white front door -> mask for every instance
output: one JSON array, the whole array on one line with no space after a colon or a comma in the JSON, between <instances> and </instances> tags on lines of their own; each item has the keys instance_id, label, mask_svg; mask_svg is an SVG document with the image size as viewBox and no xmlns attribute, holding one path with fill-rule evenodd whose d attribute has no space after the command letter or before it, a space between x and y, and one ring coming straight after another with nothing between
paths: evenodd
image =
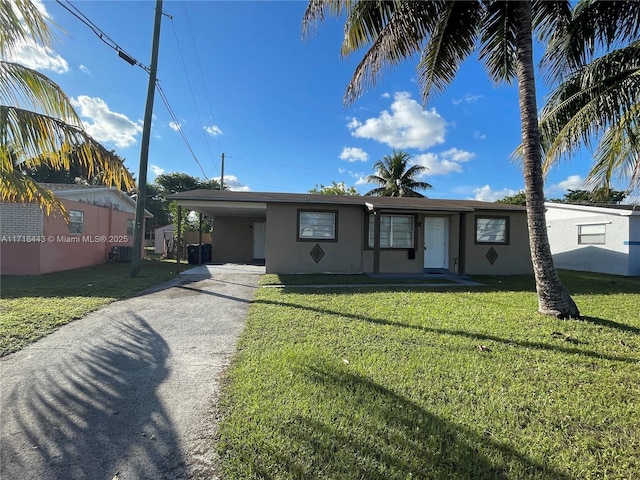
<instances>
[{"instance_id":1,"label":"white front door","mask_svg":"<svg viewBox=\"0 0 640 480\"><path fill-rule=\"evenodd\" d=\"M429 269L448 269L448 239L449 235L448 228L448 218L444 217L425 217L424 224L424 237L425 241L424 248L424 268Z\"/></svg>"},{"instance_id":2,"label":"white front door","mask_svg":"<svg viewBox=\"0 0 640 480\"><path fill-rule=\"evenodd\" d=\"M266 239L266 222L253 222L253 259L265 259Z\"/></svg>"}]
</instances>

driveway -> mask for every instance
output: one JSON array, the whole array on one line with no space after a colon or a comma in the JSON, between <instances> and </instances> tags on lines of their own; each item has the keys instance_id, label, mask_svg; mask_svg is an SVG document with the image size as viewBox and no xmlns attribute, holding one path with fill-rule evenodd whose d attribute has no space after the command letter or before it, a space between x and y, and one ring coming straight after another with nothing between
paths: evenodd
<instances>
[{"instance_id":1,"label":"driveway","mask_svg":"<svg viewBox=\"0 0 640 480\"><path fill-rule=\"evenodd\" d=\"M237 265L199 266L174 281L134 298L116 302L62 328L25 349L0 359L0 479L7 480L87 479L94 480L183 479L216 479L213 439L221 374L230 361L264 267Z\"/></svg>"}]
</instances>

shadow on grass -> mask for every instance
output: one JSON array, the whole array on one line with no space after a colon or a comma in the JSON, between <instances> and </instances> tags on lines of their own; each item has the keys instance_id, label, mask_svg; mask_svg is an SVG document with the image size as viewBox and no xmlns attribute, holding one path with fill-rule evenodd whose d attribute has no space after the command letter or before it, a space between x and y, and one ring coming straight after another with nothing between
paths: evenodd
<instances>
[{"instance_id":1,"label":"shadow on grass","mask_svg":"<svg viewBox=\"0 0 640 480\"><path fill-rule=\"evenodd\" d=\"M568 480L568 475L525 456L508 444L496 439L480 425L475 431L443 419L410 400L362 376L352 373L341 367L317 365L303 368L301 373L331 393L336 412L333 419L318 419L312 411L300 413L274 427L279 430L279 437L286 439L287 447L283 450L267 446L258 450L244 449L249 457L238 460L250 464L257 478L286 478L323 479L327 478L376 480L433 479L453 478L468 479L538 478ZM359 406L364 414L355 419L342 416L339 410L341 401Z\"/></svg>"},{"instance_id":2,"label":"shadow on grass","mask_svg":"<svg viewBox=\"0 0 640 480\"><path fill-rule=\"evenodd\" d=\"M362 315L343 312L280 301L276 302L268 300L259 299L254 301L255 304L263 304L290 307L327 315L334 315L381 325L420 330L425 332L469 338L475 341L484 340L508 345L584 356L599 359L631 363L637 363L640 359L636 357L615 356L603 354L596 351L573 347L566 347L547 343L516 340L481 333L430 327L399 322ZM627 327L626 331L639 334L638 329L612 321L592 318L588 321L612 328L621 329Z\"/></svg>"},{"instance_id":3,"label":"shadow on grass","mask_svg":"<svg viewBox=\"0 0 640 480\"><path fill-rule=\"evenodd\" d=\"M83 346L76 355L53 355L43 367L40 361L28 372L17 364L10 371L7 364L3 365L1 452L2 478L38 479L111 478L121 469L123 478L162 478L170 472L182 472L184 461L172 423L157 395L157 390L169 374L166 361L170 353L166 342L141 318L132 313L131 317L98 334L92 344Z\"/></svg>"}]
</instances>

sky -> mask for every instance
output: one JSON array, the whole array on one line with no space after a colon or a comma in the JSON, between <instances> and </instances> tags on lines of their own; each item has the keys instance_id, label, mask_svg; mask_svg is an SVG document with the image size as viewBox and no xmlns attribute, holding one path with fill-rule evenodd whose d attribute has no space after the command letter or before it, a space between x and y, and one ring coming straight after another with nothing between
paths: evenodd
<instances>
[{"instance_id":1,"label":"sky","mask_svg":"<svg viewBox=\"0 0 640 480\"><path fill-rule=\"evenodd\" d=\"M416 58L386 69L375 85L350 105L343 104L344 91L364 51L343 58L340 54L344 21L329 17L303 40L302 21L306 1L165 1L163 5L157 78L167 104L156 91L149 149L148 182L163 173L182 172L203 179L220 179L224 152L224 182L231 190L305 193L317 186L339 181L363 194L374 187L364 179L374 173L373 164L396 149L410 153L413 162L429 168L420 180L432 184L433 190L422 192L431 198L495 201L524 189L522 169L509 158L520 142L520 123L516 86L492 85L475 55L462 65L456 79L445 91L423 103L416 80ZM131 65L117 56L116 47L146 67L150 66L155 6L154 1L43 1L42 5L55 25L55 38L50 48L24 46L14 59L47 75L63 89L80 115L87 131L97 140L120 155L131 172L138 176L144 115L149 75L140 65ZM561 198L568 189L581 188L592 158L586 151L550 171L544 192L548 198ZM84 17L102 32L102 39L68 10ZM549 90L538 80L539 106Z\"/></svg>"}]
</instances>

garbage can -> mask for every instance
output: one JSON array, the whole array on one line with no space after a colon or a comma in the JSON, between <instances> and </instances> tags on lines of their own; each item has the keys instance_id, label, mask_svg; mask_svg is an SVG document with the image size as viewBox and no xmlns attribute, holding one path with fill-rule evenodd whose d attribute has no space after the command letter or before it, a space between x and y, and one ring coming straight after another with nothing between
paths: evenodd
<instances>
[{"instance_id":1,"label":"garbage can","mask_svg":"<svg viewBox=\"0 0 640 480\"><path fill-rule=\"evenodd\" d=\"M204 244L187 244L187 259L189 264L193 265L204 264L212 260L212 244L202 243ZM200 258L200 263L198 260L198 256L199 246L201 251Z\"/></svg>"}]
</instances>

